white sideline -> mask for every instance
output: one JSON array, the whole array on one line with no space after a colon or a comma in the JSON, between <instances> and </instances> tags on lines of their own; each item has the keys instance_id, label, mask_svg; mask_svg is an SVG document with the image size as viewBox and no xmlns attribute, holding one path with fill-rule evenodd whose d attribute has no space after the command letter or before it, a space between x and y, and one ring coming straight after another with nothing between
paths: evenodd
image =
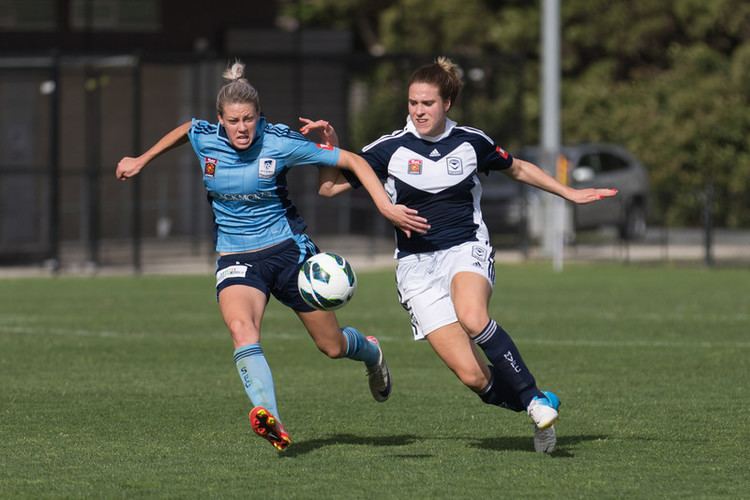
<instances>
[{"instance_id":1,"label":"white sideline","mask_svg":"<svg viewBox=\"0 0 750 500\"><path fill-rule=\"evenodd\" d=\"M519 337L515 337L514 341L519 344L530 344L550 346L603 348L622 347L645 348L699 348L703 349L724 348L750 348L750 342L734 341L663 341L644 339L616 340L603 339L599 340L581 339L534 339ZM132 332L126 333L106 330L100 331L80 329L51 328L4 324L0 323L0 335L7 334L51 335L79 337L116 338L143 338L151 334ZM301 329L297 333L281 332L268 332L265 336L266 340L286 340L296 341L308 338L306 333ZM394 342L413 343L412 337L405 332L404 337L396 337L388 335L376 335L379 340ZM198 332L192 334L184 331L174 335L194 337L204 337L206 333Z\"/></svg>"}]
</instances>

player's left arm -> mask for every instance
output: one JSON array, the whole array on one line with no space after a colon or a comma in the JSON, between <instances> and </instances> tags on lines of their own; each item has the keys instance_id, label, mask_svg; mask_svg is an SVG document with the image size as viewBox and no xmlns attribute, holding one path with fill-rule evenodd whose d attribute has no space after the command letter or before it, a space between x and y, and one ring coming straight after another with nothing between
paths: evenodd
<instances>
[{"instance_id":1,"label":"player's left arm","mask_svg":"<svg viewBox=\"0 0 750 500\"><path fill-rule=\"evenodd\" d=\"M382 184L368 163L360 156L346 150L340 150L337 166L352 171L357 177L372 199L380 213L408 236L410 238L412 230L418 233L425 233L430 227L425 218L418 216L418 211L399 204L393 204L384 189Z\"/></svg>"},{"instance_id":2,"label":"player's left arm","mask_svg":"<svg viewBox=\"0 0 750 500\"><path fill-rule=\"evenodd\" d=\"M340 169L335 167L320 167L318 180L319 186L319 195L326 197L332 197L347 191L353 188ZM339 147L339 140L336 132L333 126L326 120L313 120L299 116L299 121L303 124L299 130L303 135L310 137L312 135L314 140L318 139L321 145Z\"/></svg>"},{"instance_id":3,"label":"player's left arm","mask_svg":"<svg viewBox=\"0 0 750 500\"><path fill-rule=\"evenodd\" d=\"M503 171L510 177L518 181L559 196L565 199L578 204L584 204L594 202L609 197L615 196L619 192L615 189L605 188L596 188L576 189L563 184L536 165L530 162L517 158L513 158L512 165L507 169Z\"/></svg>"},{"instance_id":4,"label":"player's left arm","mask_svg":"<svg viewBox=\"0 0 750 500\"><path fill-rule=\"evenodd\" d=\"M339 140L336 132L333 126L326 120L313 120L299 116L299 121L303 123L299 130L303 135L308 136L313 133L312 139L319 139L318 142L325 145L332 146L339 146Z\"/></svg>"}]
</instances>

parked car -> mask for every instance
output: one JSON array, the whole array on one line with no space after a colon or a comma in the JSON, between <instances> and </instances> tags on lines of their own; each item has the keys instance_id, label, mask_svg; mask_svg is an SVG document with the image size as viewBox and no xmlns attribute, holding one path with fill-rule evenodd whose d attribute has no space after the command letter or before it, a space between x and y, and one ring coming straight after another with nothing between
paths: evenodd
<instances>
[{"instance_id":1,"label":"parked car","mask_svg":"<svg viewBox=\"0 0 750 500\"><path fill-rule=\"evenodd\" d=\"M567 159L570 184L576 188L595 187L605 187L618 189L618 196L587 205L573 205L573 224L576 230L590 229L605 226L615 226L623 239L637 239L645 237L649 193L650 189L648 175L644 167L637 158L621 146L602 143L584 143L561 147L561 154ZM505 176L495 173L482 180L483 194L483 211L490 230L517 226L524 223L530 200L535 194L533 189L524 189L523 185ZM516 156L539 165L540 148L536 147L527 147L518 152Z\"/></svg>"}]
</instances>

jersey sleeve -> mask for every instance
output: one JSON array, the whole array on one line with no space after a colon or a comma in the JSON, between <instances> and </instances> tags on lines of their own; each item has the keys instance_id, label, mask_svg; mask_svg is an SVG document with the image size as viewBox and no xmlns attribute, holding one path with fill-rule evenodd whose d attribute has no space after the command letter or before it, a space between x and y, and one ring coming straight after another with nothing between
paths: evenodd
<instances>
[{"instance_id":1,"label":"jersey sleeve","mask_svg":"<svg viewBox=\"0 0 750 500\"><path fill-rule=\"evenodd\" d=\"M215 126L204 120L193 118L192 123L187 135L192 147L196 154L200 156L200 152L206 140L215 134Z\"/></svg>"},{"instance_id":2,"label":"jersey sleeve","mask_svg":"<svg viewBox=\"0 0 750 500\"><path fill-rule=\"evenodd\" d=\"M513 163L513 156L493 141L480 140L477 148L478 166L479 171L488 175L490 171L499 170L504 170L511 167Z\"/></svg>"},{"instance_id":3,"label":"jersey sleeve","mask_svg":"<svg viewBox=\"0 0 750 500\"><path fill-rule=\"evenodd\" d=\"M388 175L388 166L390 159L390 155L385 148L375 146L370 148L369 146L364 148L360 154L370 166L381 181L385 182ZM361 183L358 177L352 172L348 170L343 170L343 174L352 187L356 189L360 187Z\"/></svg>"},{"instance_id":4,"label":"jersey sleeve","mask_svg":"<svg viewBox=\"0 0 750 500\"><path fill-rule=\"evenodd\" d=\"M338 147L318 144L305 139L304 141L300 140L294 140L295 144L290 150L288 159L289 165L313 165L336 166L338 162L340 154L340 150Z\"/></svg>"},{"instance_id":5,"label":"jersey sleeve","mask_svg":"<svg viewBox=\"0 0 750 500\"><path fill-rule=\"evenodd\" d=\"M285 125L278 124L273 126L272 131L265 133L277 136L281 138L283 146L281 146L289 166L315 165L332 166L336 166L338 162L340 154L340 150L338 147L315 143L300 133L291 130Z\"/></svg>"}]
</instances>

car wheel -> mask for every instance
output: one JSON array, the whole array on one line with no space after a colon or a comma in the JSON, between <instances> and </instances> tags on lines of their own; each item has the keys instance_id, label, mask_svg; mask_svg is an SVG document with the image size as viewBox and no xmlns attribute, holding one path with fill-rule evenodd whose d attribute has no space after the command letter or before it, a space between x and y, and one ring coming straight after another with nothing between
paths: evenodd
<instances>
[{"instance_id":1,"label":"car wheel","mask_svg":"<svg viewBox=\"0 0 750 500\"><path fill-rule=\"evenodd\" d=\"M646 215L644 207L638 203L633 203L628 207L626 214L625 219L619 228L620 237L625 240L636 240L643 239L645 236L647 227L646 220Z\"/></svg>"}]
</instances>

